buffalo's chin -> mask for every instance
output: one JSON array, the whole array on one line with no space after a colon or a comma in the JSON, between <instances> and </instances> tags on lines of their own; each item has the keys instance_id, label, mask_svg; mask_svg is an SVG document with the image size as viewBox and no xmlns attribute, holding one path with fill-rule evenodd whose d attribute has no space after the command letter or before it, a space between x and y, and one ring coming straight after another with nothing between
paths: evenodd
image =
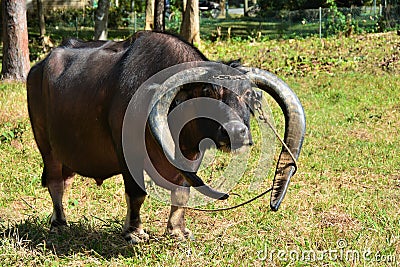
<instances>
[{"instance_id":1,"label":"buffalo's chin","mask_svg":"<svg viewBox=\"0 0 400 267\"><path fill-rule=\"evenodd\" d=\"M249 147L253 145L251 142L246 142L248 143L232 144L219 144L219 146L217 146L218 149L224 152L228 153L232 153L239 154L245 152L249 149Z\"/></svg>"}]
</instances>

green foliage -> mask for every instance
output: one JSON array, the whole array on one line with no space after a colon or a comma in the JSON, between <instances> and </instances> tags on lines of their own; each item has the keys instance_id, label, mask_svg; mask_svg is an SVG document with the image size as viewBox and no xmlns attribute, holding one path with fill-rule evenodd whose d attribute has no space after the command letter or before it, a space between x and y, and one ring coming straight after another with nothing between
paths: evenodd
<instances>
[{"instance_id":1,"label":"green foliage","mask_svg":"<svg viewBox=\"0 0 400 267\"><path fill-rule=\"evenodd\" d=\"M129 26L130 13L124 6L114 7L114 6L109 9L108 26L110 28L126 27Z\"/></svg>"},{"instance_id":2,"label":"green foliage","mask_svg":"<svg viewBox=\"0 0 400 267\"><path fill-rule=\"evenodd\" d=\"M24 132L29 129L28 125L24 122L19 121L15 125L9 122L7 122L2 125L0 125L0 144L3 143L9 143L13 140L17 139L21 139Z\"/></svg>"},{"instance_id":3,"label":"green foliage","mask_svg":"<svg viewBox=\"0 0 400 267\"><path fill-rule=\"evenodd\" d=\"M396 23L390 16L384 15L379 15L381 16L376 16L377 23L375 25L375 31L378 32L386 32L388 31L400 29L400 23ZM399 3L397 15L398 13L400 16L400 5ZM396 16L396 13L394 12L395 13L394 16Z\"/></svg>"},{"instance_id":4,"label":"green foliage","mask_svg":"<svg viewBox=\"0 0 400 267\"><path fill-rule=\"evenodd\" d=\"M180 28L182 19L182 15L176 8L172 8L172 12L169 18L170 19L166 19L166 27L168 32L179 34L180 32Z\"/></svg>"},{"instance_id":5,"label":"green foliage","mask_svg":"<svg viewBox=\"0 0 400 267\"><path fill-rule=\"evenodd\" d=\"M94 18L95 8L86 6L88 7L81 9L75 9L71 8L50 10L46 12L45 16L46 26L49 27L69 27L73 28L90 27L94 27ZM108 25L109 28L114 29L121 27L125 27L129 26L129 22L132 13L130 5L122 5L122 4L117 7L112 5L109 10ZM28 23L30 27L38 27L38 23L37 14L34 12L28 12ZM135 5L135 11L140 12L144 12L140 5Z\"/></svg>"},{"instance_id":6,"label":"green foliage","mask_svg":"<svg viewBox=\"0 0 400 267\"><path fill-rule=\"evenodd\" d=\"M346 17L338 8L335 1L333 0L327 0L327 3L329 7L329 13L328 18L326 22L327 34L329 35L333 35L344 31L347 25L346 21Z\"/></svg>"},{"instance_id":7,"label":"green foliage","mask_svg":"<svg viewBox=\"0 0 400 267\"><path fill-rule=\"evenodd\" d=\"M320 7L325 7L327 1L325 0L314 0L310 1L306 0L295 1L291 0L282 0L284 1L276 0L260 0L258 2L261 8L262 12L267 12L273 10L271 11L284 10L293 10L312 9L316 9Z\"/></svg>"},{"instance_id":8,"label":"green foliage","mask_svg":"<svg viewBox=\"0 0 400 267\"><path fill-rule=\"evenodd\" d=\"M77 27L94 27L94 22L93 17L94 13L94 9L90 7L87 7L83 9L75 9L71 8L50 10L45 13L46 26L55 27L60 27L64 26L76 28ZM37 14L33 11L27 13L28 19L28 26L33 27L38 27L38 23Z\"/></svg>"}]
</instances>

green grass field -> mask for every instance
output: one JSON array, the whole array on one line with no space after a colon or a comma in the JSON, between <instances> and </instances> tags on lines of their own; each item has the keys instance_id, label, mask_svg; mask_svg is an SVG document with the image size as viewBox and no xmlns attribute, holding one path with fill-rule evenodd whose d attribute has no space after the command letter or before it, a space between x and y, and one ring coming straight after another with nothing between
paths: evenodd
<instances>
[{"instance_id":1,"label":"green grass field","mask_svg":"<svg viewBox=\"0 0 400 267\"><path fill-rule=\"evenodd\" d=\"M400 37L394 33L387 33L341 38L292 40L274 40L262 42L204 42L200 48L212 60L242 59L243 64L262 68L275 73L287 82L298 95L304 107L307 118L307 132L299 163L299 171L293 178L287 195L278 213L269 211L269 198L265 196L246 206L230 211L209 213L189 210L186 218L188 226L194 233L196 241L180 242L164 236L169 207L149 197L142 210L144 226L151 237L150 242L134 246L128 245L120 235L126 209L122 177L116 177L108 180L99 188L92 179L77 177L68 195L65 206L70 226L60 233L50 233L48 222L52 210L50 196L40 183L42 163L32 135L27 112L25 84L2 83L0 87L0 266L257 266L400 266L400 41ZM278 129L282 128L282 120L276 106L270 103ZM266 183L272 183L268 175Z\"/></svg>"}]
</instances>

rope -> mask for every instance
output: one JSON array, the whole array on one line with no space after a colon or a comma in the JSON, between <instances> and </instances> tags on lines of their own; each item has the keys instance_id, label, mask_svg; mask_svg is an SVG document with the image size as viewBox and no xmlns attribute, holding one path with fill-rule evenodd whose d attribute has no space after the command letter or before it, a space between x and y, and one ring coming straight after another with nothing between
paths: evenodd
<instances>
[{"instance_id":1,"label":"rope","mask_svg":"<svg viewBox=\"0 0 400 267\"><path fill-rule=\"evenodd\" d=\"M269 122L267 117L266 117L262 108L261 102L258 100L256 100L255 110L259 113L259 118L270 127L274 134L278 139L280 142L288 152L293 161L293 166L295 169L293 175L297 172L298 167L297 165L297 161L292 153L286 144L277 132L277 131L273 125ZM225 211L235 209L243 206L250 203L263 196L269 192L272 191L273 187L270 187L270 188L250 199L239 204L229 207L224 208L208 209L197 208L193 207L183 206L185 208L192 210L206 212L210 212Z\"/></svg>"},{"instance_id":2,"label":"rope","mask_svg":"<svg viewBox=\"0 0 400 267\"><path fill-rule=\"evenodd\" d=\"M262 106L260 101L256 99L256 103L255 108L260 114L259 118L265 122L271 129L280 142L284 147L286 149L290 156L293 161L293 166L295 169L293 175L297 172L298 167L297 161L293 154L281 137L280 137L275 128L268 120L268 119L265 115L263 109L262 111Z\"/></svg>"},{"instance_id":3,"label":"rope","mask_svg":"<svg viewBox=\"0 0 400 267\"><path fill-rule=\"evenodd\" d=\"M245 205L252 202L268 193L268 192L272 191L272 187L270 188L256 196L246 201L236 205L230 207L213 209L206 209L191 207L186 207L185 205L185 208L192 210L200 211L204 212L208 212L225 211L235 209Z\"/></svg>"}]
</instances>

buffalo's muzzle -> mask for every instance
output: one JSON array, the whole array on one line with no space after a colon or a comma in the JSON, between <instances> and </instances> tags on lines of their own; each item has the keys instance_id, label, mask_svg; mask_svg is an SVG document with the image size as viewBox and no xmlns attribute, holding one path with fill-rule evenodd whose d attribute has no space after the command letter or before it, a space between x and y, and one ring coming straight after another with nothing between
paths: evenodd
<instances>
[{"instance_id":1,"label":"buffalo's muzzle","mask_svg":"<svg viewBox=\"0 0 400 267\"><path fill-rule=\"evenodd\" d=\"M217 139L218 143L221 147L228 147L232 150L238 149L246 145L252 145L252 142L249 130L247 126L241 122L236 120L225 123L219 127L217 135Z\"/></svg>"}]
</instances>

